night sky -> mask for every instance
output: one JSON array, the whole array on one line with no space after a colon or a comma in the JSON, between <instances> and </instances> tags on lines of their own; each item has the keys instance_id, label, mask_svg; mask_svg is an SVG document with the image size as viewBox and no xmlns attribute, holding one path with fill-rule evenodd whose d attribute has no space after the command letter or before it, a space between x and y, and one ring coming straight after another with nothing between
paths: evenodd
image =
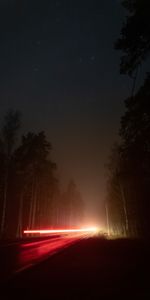
<instances>
[{"instance_id":1,"label":"night sky","mask_svg":"<svg viewBox=\"0 0 150 300\"><path fill-rule=\"evenodd\" d=\"M119 62L120 54L113 49L114 42L119 36L120 30L125 16L125 12L117 0L62 0L58 1L48 0L0 0L0 109L0 116L2 116L8 108L20 109L23 114L23 128L21 132L25 133L29 130L36 131L45 130L47 135L53 146L52 158L58 163L58 174L61 180L62 184L66 184L70 178L74 178L90 208L93 207L91 215L98 211L99 203L104 200L105 164L113 142L117 139L120 117L123 111L123 100L129 95L131 88L131 81L125 76L119 76Z\"/></svg>"}]
</instances>

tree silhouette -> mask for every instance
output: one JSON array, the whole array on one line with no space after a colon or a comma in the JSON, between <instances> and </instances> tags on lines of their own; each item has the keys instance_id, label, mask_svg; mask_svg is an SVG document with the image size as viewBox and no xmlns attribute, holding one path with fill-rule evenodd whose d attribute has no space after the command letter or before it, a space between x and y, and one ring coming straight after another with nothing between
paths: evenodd
<instances>
[{"instance_id":1,"label":"tree silhouette","mask_svg":"<svg viewBox=\"0 0 150 300\"><path fill-rule=\"evenodd\" d=\"M20 112L11 110L9 110L6 114L4 118L4 123L2 128L1 137L1 154L3 158L3 168L2 166L4 179L3 182L3 189L2 206L1 227L1 235L3 235L5 230L6 209L7 205L10 174L11 170L13 157L15 144L16 143L17 133L19 129L21 124L20 119Z\"/></svg>"},{"instance_id":2,"label":"tree silhouette","mask_svg":"<svg viewBox=\"0 0 150 300\"><path fill-rule=\"evenodd\" d=\"M121 137L120 146L116 148L116 152L112 151L112 157L110 161L109 168L110 174L108 182L109 182L108 189L108 204L110 202L112 219L113 219L113 211L117 212L118 218L119 216L118 208L120 204L124 213L123 221L125 229L127 235L149 236L149 220L150 202L149 204L150 191L149 187L150 183L150 113L149 101L150 97L150 76L148 75L143 85L139 90L134 97L130 97L125 101L126 111L121 120L120 137ZM114 224L116 221L112 221Z\"/></svg>"},{"instance_id":3,"label":"tree silhouette","mask_svg":"<svg viewBox=\"0 0 150 300\"><path fill-rule=\"evenodd\" d=\"M29 132L21 137L21 142L17 144L17 134L20 127L20 112L11 110L6 113L0 137L0 209L1 231L1 237L14 237L21 238L23 233L23 228L44 228L51 227L79 225L81 218L82 220L84 206L79 192L74 182L72 180L68 185L66 190L63 194L56 174L57 168L56 164L51 159L51 153L52 147L47 139L44 131L37 133Z\"/></svg>"},{"instance_id":4,"label":"tree silhouette","mask_svg":"<svg viewBox=\"0 0 150 300\"><path fill-rule=\"evenodd\" d=\"M132 75L139 65L148 57L150 50L150 21L149 23L150 15L150 4L149 0L125 0L121 2L128 12L128 16L125 23L123 25L121 32L121 36L115 44L115 48L123 52L123 56L121 58L120 69L120 73Z\"/></svg>"},{"instance_id":5,"label":"tree silhouette","mask_svg":"<svg viewBox=\"0 0 150 300\"><path fill-rule=\"evenodd\" d=\"M45 133L43 132L36 134L29 132L27 135L22 137L22 142L20 146L16 152L16 161L19 168L18 170L22 175L22 181L21 179L22 186L21 190L24 191L26 198L26 208L28 212L25 221L25 225L30 228L34 228L43 222L43 226L46 225L47 215L49 211L48 207L48 203L52 197L54 183L55 179L52 172L56 169L56 164L52 163L50 159L48 158L51 147L50 143L46 139ZM19 214L18 227L19 232L19 227L22 228L20 222L22 223L20 215ZM22 195L21 193L20 198L20 207L22 207ZM21 210L20 213L22 215Z\"/></svg>"}]
</instances>

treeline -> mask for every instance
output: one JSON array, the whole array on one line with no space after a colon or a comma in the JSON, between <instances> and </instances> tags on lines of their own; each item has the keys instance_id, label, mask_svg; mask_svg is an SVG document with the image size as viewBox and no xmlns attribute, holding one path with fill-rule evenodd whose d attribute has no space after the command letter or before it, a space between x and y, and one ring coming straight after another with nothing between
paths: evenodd
<instances>
[{"instance_id":1,"label":"treeline","mask_svg":"<svg viewBox=\"0 0 150 300\"><path fill-rule=\"evenodd\" d=\"M22 237L23 229L42 228L50 227L53 228L61 226L65 227L72 226L77 226L82 221L84 206L81 196L74 182L70 181L65 192L62 192L57 175L57 165L50 159L52 147L43 131L38 133L29 132L21 137L18 137L21 124L21 114L17 111L9 110L6 114L4 118L0 136L0 237Z\"/></svg>"},{"instance_id":2,"label":"treeline","mask_svg":"<svg viewBox=\"0 0 150 300\"><path fill-rule=\"evenodd\" d=\"M106 204L108 220L108 226L111 233L128 236L146 237L150 237L149 227L150 229L150 73L147 73L143 86L137 90L136 85L137 79L141 64L148 56L150 49L150 25L149 21L150 17L150 3L146 0L137 0L129 1L127 0L122 3L128 11L128 16L121 32L121 36L115 45L117 49L123 51L123 56L121 57L120 72L129 75L133 81L131 96L125 100L125 107L126 111L121 120L120 131L120 142L114 146L109 160L108 167L107 199Z\"/></svg>"}]
</instances>

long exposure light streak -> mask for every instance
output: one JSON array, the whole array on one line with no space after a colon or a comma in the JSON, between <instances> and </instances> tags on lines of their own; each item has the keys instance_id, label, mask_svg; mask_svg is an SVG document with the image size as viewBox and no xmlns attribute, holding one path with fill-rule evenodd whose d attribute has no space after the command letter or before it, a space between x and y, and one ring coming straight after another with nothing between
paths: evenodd
<instances>
[{"instance_id":1,"label":"long exposure light streak","mask_svg":"<svg viewBox=\"0 0 150 300\"><path fill-rule=\"evenodd\" d=\"M25 235L26 234L45 234L60 233L81 233L79 232L83 233L90 232L88 233L93 232L93 233L96 232L98 229L95 227L91 227L89 228L73 229L51 229L39 230L41 229L37 230L25 230L23 231Z\"/></svg>"}]
</instances>

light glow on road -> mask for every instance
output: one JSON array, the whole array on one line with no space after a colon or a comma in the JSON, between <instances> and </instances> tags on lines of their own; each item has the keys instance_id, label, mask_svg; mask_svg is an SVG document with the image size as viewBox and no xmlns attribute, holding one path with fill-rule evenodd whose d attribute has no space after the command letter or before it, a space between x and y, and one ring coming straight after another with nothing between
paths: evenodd
<instances>
[{"instance_id":1,"label":"light glow on road","mask_svg":"<svg viewBox=\"0 0 150 300\"><path fill-rule=\"evenodd\" d=\"M36 230L24 230L24 234L46 234L61 233L85 233L83 232L87 233L87 232L91 233L95 233L99 230L98 229L97 227L91 227L89 228L73 229L50 229L40 230L42 229Z\"/></svg>"}]
</instances>

